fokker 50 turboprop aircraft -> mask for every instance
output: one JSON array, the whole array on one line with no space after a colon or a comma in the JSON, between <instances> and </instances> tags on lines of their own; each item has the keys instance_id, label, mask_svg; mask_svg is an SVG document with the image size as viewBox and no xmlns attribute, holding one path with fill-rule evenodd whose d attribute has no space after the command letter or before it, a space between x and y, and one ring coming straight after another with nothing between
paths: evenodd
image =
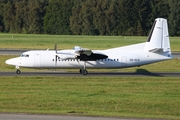
<instances>
[{"instance_id":1,"label":"fokker 50 turboprop aircraft","mask_svg":"<svg viewBox=\"0 0 180 120\"><path fill-rule=\"evenodd\" d=\"M151 30L147 40L146 42L127 46L103 50L91 50L86 48L82 48L78 46L75 46L74 49L68 50L57 50L56 44L55 46L55 50L43 50L29 51L25 52L19 57L10 59L6 61L6 64L13 65L17 69L16 73L19 74L22 72L18 69L21 67L32 68L40 68L53 69L60 68L64 69L71 68L78 68L80 69L80 73L84 75L88 74L87 68L99 68L97 69L104 68L124 68L144 65L161 61L172 59L172 56L170 46L168 29L167 20L163 18L157 18L154 23Z\"/></svg>"}]
</instances>

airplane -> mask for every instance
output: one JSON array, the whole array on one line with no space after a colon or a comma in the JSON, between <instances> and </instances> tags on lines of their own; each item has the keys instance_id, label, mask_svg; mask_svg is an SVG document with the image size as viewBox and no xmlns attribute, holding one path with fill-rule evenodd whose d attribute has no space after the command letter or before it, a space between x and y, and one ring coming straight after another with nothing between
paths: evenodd
<instances>
[{"instance_id":1,"label":"airplane","mask_svg":"<svg viewBox=\"0 0 180 120\"><path fill-rule=\"evenodd\" d=\"M72 68L79 69L80 74L87 75L88 73L87 68L90 69L92 68L103 69L125 68L130 67L140 66L171 59L173 58L171 51L169 37L168 29L167 20L163 18L157 18L155 20L146 42L120 47L113 48L104 50L92 50L78 46L76 46L72 49L64 50L57 50L57 45L55 44L54 50L34 50L25 52L19 57L14 58L6 60L5 62L6 64L15 66L17 75L18 74L22 73L21 72L19 68L22 67L29 68L52 69L65 69Z\"/></svg>"}]
</instances>

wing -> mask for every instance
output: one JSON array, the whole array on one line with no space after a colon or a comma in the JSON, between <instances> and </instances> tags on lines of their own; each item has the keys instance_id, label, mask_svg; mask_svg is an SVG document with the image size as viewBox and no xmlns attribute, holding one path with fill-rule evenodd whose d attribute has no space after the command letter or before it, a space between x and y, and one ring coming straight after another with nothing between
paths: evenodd
<instances>
[{"instance_id":1,"label":"wing","mask_svg":"<svg viewBox=\"0 0 180 120\"><path fill-rule=\"evenodd\" d=\"M75 46L74 48L76 55L77 58L84 61L94 61L102 59L104 59L108 58L108 56L104 54L97 52L92 52L92 50L86 48L82 48L78 46Z\"/></svg>"},{"instance_id":2,"label":"wing","mask_svg":"<svg viewBox=\"0 0 180 120\"><path fill-rule=\"evenodd\" d=\"M102 53L97 52L93 52L92 50L86 48L82 48L78 46L75 46L74 49L74 51L70 50L62 50L58 52L55 53L55 56L59 58L58 59L66 60L69 59L79 59L83 61L94 61L102 59L104 59L108 58L108 56Z\"/></svg>"}]
</instances>

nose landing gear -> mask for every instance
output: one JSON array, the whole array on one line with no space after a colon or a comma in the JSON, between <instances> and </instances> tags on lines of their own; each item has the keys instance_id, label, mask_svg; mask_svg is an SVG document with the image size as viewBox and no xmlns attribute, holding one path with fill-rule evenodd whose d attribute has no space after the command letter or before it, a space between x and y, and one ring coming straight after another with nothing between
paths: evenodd
<instances>
[{"instance_id":1,"label":"nose landing gear","mask_svg":"<svg viewBox=\"0 0 180 120\"><path fill-rule=\"evenodd\" d=\"M14 67L17 69L16 72L16 74L20 74L22 72L19 70L19 66Z\"/></svg>"},{"instance_id":2,"label":"nose landing gear","mask_svg":"<svg viewBox=\"0 0 180 120\"><path fill-rule=\"evenodd\" d=\"M21 72L18 68L16 71L16 74L20 74Z\"/></svg>"}]
</instances>

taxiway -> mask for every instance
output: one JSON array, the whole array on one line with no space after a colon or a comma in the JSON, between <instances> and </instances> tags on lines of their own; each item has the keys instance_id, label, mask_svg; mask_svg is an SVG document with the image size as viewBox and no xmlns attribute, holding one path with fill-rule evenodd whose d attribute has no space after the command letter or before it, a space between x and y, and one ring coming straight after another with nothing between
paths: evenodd
<instances>
[{"instance_id":1,"label":"taxiway","mask_svg":"<svg viewBox=\"0 0 180 120\"><path fill-rule=\"evenodd\" d=\"M88 77L93 76L104 76L102 77L111 76L120 76L118 77L127 76L129 77L142 76L140 77L145 76L154 76L159 77L157 76L162 77L180 77L180 72L150 72L147 71L143 72L91 72L87 75ZM54 72L56 71L48 72L23 72L20 74L16 74L14 70L14 72L0 72L0 76L85 76L77 72Z\"/></svg>"}]
</instances>

